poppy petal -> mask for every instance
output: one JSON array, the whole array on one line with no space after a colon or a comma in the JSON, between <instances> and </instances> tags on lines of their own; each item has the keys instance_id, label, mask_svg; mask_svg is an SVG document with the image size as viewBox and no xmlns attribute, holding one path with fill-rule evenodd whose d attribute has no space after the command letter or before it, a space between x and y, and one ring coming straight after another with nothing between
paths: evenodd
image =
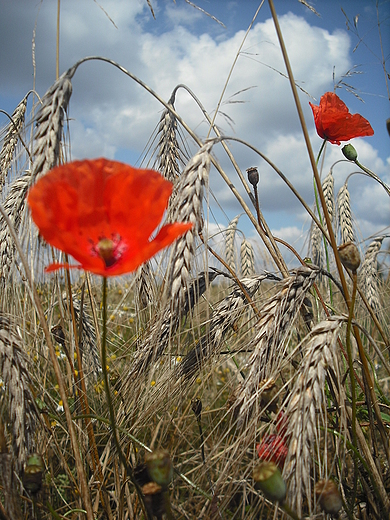
<instances>
[{"instance_id":1,"label":"poppy petal","mask_svg":"<svg viewBox=\"0 0 390 520\"><path fill-rule=\"evenodd\" d=\"M316 128L318 134L322 139L327 139L330 143L340 145L342 141L348 141L354 138L368 136L375 134L369 122L359 114L350 114L346 105L335 93L327 92L321 97L319 106L309 103L312 109Z\"/></svg>"},{"instance_id":2,"label":"poppy petal","mask_svg":"<svg viewBox=\"0 0 390 520\"><path fill-rule=\"evenodd\" d=\"M174 223L163 227L153 240L149 239L163 218L172 190L172 184L155 171L139 169L114 161L102 158L94 160L75 161L55 168L43 177L29 190L28 199L32 217L44 239L53 246L69 254L79 263L81 268L104 276L114 276L133 271L192 227L191 223ZM49 272L67 266L63 264L52 264L47 268Z\"/></svg>"}]
</instances>

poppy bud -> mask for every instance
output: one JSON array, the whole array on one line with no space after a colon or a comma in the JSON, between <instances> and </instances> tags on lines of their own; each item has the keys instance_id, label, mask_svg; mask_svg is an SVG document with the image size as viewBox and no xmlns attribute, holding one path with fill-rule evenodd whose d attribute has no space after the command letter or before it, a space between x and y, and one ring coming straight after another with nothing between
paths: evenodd
<instances>
[{"instance_id":1,"label":"poppy bud","mask_svg":"<svg viewBox=\"0 0 390 520\"><path fill-rule=\"evenodd\" d=\"M173 469L172 462L170 458L169 453L165 450L156 450L152 453L146 453L145 460L148 471L151 478L154 482L163 487L167 487L171 481L173 476Z\"/></svg>"},{"instance_id":2,"label":"poppy bud","mask_svg":"<svg viewBox=\"0 0 390 520\"><path fill-rule=\"evenodd\" d=\"M349 268L352 272L356 272L359 266L361 261L359 252L357 246L352 242L348 242L338 247L338 251L340 259L345 268Z\"/></svg>"},{"instance_id":3,"label":"poppy bud","mask_svg":"<svg viewBox=\"0 0 390 520\"><path fill-rule=\"evenodd\" d=\"M356 161L358 156L355 148L350 144L346 144L348 145L343 146L342 151L343 154L346 158L347 159L354 162Z\"/></svg>"},{"instance_id":4,"label":"poppy bud","mask_svg":"<svg viewBox=\"0 0 390 520\"><path fill-rule=\"evenodd\" d=\"M202 401L198 398L193 398L191 402L191 406L193 411L196 416L196 417L200 417L202 409Z\"/></svg>"},{"instance_id":5,"label":"poppy bud","mask_svg":"<svg viewBox=\"0 0 390 520\"><path fill-rule=\"evenodd\" d=\"M251 167L246 170L247 172L249 182L255 187L256 187L259 181L259 176L258 169L255 167Z\"/></svg>"},{"instance_id":6,"label":"poppy bud","mask_svg":"<svg viewBox=\"0 0 390 520\"><path fill-rule=\"evenodd\" d=\"M342 500L337 487L335 483L331 480L319 480L315 486L315 493L321 507L324 512L333 516L338 517L338 514L342 507Z\"/></svg>"},{"instance_id":7,"label":"poppy bud","mask_svg":"<svg viewBox=\"0 0 390 520\"><path fill-rule=\"evenodd\" d=\"M272 462L263 462L256 466L253 473L253 478L255 482L255 488L261 490L268 499L272 501L276 501L283 503L286 497L287 491L285 482L278 467Z\"/></svg>"}]
</instances>

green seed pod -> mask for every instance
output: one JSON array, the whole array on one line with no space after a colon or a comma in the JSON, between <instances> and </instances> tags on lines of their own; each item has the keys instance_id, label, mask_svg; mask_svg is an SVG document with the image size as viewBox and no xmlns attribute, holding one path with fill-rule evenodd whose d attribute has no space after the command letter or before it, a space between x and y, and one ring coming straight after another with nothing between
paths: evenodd
<instances>
[{"instance_id":1,"label":"green seed pod","mask_svg":"<svg viewBox=\"0 0 390 520\"><path fill-rule=\"evenodd\" d=\"M350 144L346 144L348 145L343 146L342 151L343 154L346 158L347 159L354 162L357 160L358 155L356 149Z\"/></svg>"},{"instance_id":2,"label":"green seed pod","mask_svg":"<svg viewBox=\"0 0 390 520\"><path fill-rule=\"evenodd\" d=\"M146 464L150 477L154 482L163 487L167 487L171 481L173 476L173 469L172 462L170 458L169 453L165 450L156 450L152 453L146 453L145 460Z\"/></svg>"},{"instance_id":3,"label":"green seed pod","mask_svg":"<svg viewBox=\"0 0 390 520\"><path fill-rule=\"evenodd\" d=\"M272 501L283 503L286 497L287 490L285 482L278 467L272 462L263 462L254 468L253 477L255 484L255 488L262 491L267 498Z\"/></svg>"}]
</instances>

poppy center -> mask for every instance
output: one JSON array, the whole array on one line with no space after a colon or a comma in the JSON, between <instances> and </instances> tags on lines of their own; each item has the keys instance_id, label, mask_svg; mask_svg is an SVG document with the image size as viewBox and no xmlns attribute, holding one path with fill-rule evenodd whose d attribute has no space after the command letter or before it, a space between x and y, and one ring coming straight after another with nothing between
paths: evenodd
<instances>
[{"instance_id":1,"label":"poppy center","mask_svg":"<svg viewBox=\"0 0 390 520\"><path fill-rule=\"evenodd\" d=\"M115 234L111 239L106 237L101 238L97 244L93 246L92 251L104 261L106 268L113 266L122 256L125 250L127 249L120 236Z\"/></svg>"}]
</instances>

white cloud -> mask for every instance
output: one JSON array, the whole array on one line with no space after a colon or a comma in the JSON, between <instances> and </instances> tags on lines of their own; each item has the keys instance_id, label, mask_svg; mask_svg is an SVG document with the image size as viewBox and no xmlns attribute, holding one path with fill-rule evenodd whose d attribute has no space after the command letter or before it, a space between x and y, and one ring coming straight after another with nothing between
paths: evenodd
<instances>
[{"instance_id":1,"label":"white cloud","mask_svg":"<svg viewBox=\"0 0 390 520\"><path fill-rule=\"evenodd\" d=\"M174 87L181 82L189 86L211 114L215 108L246 30L241 30L229 37L202 32L202 14L192 8L159 2L153 4L159 17L154 27L150 24L151 16L146 0L106 0L100 3L117 25L117 29L93 1L68 0L61 7L61 71L87 55L102 55L112 58L136 75L166 100ZM309 204L313 201L312 173L288 81L283 75L285 70L272 19L253 25L228 85L221 110L234 120L233 130L220 115L217 121L227 135L236 135L254 145L263 152L279 167ZM162 107L153 97L118 70L107 64L91 62L82 65L73 79L73 93L70 104L72 152L73 158L123 155L126 149L136 158L141 153L159 120ZM310 24L303 18L290 13L280 17L280 23L297 83L317 99L327 90L332 90L332 73L342 74L352 66L350 38L345 30L328 31ZM261 176L259 187L261 205L273 228L287 240L297 240L308 215L285 184L254 152L242 145L229 143L237 162L243 171L250 166L258 165ZM31 39L36 11L30 0L20 0L18 9L13 2L0 0L7 10L7 23L0 21L0 36L14 42L14 33L21 36L15 45L9 45L13 57L0 55L0 67L8 72L0 80L0 86L25 83L31 86ZM373 181L354 176L350 184L355 214L364 222L364 234L370 234L388 220L388 200L383 190ZM56 2L43 2L38 17L36 47L38 89L41 95L54 79L55 63L55 30ZM204 137L208 129L201 111L186 91L179 90L176 97L176 109L188 124ZM225 223L242 210L231 192L214 170L211 175L210 186L228 215ZM386 167L368 140L355 140L361 162L381 176L386 176ZM233 168L220 145L215 145L214 151L229 177L250 205ZM316 137L308 96L299 92L315 152L322 142ZM327 146L324 176L333 162L342 158L339 146ZM341 186L351 169L343 164L335 167L336 190ZM242 226L248 236L248 219L242 218ZM219 214L217 220L222 222L224 217Z\"/></svg>"}]
</instances>

